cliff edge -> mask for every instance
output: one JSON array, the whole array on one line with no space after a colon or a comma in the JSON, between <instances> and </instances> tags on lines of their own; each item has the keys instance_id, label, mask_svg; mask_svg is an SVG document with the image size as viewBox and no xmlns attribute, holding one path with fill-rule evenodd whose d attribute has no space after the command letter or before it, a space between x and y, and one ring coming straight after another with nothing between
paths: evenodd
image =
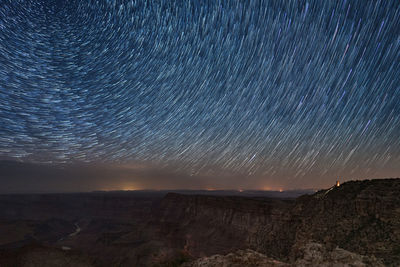
<instances>
[{"instance_id":1,"label":"cliff edge","mask_svg":"<svg viewBox=\"0 0 400 267\"><path fill-rule=\"evenodd\" d=\"M168 239L171 246L178 247L195 258L227 253L238 250L251 249L281 261L292 263L301 258L305 246L310 243L321 243L329 252L339 248L356 254L375 257L382 260L386 264L400 263L400 179L374 179L376 180L353 181L308 195L302 196L294 200L234 197L200 196L173 194L169 194L161 201L157 216L160 221L160 233Z\"/></svg>"}]
</instances>

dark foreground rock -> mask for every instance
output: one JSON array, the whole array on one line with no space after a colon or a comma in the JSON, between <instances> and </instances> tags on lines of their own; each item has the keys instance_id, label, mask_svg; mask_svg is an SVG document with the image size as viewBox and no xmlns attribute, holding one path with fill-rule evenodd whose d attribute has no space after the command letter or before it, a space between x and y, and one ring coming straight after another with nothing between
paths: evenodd
<instances>
[{"instance_id":1,"label":"dark foreground rock","mask_svg":"<svg viewBox=\"0 0 400 267\"><path fill-rule=\"evenodd\" d=\"M253 267L287 267L290 265L285 263L269 258L265 255L249 249L244 250L239 250L235 252L230 253L226 255L215 255L208 257L201 258L191 262L182 264L182 267L240 267L244 266Z\"/></svg>"},{"instance_id":2,"label":"dark foreground rock","mask_svg":"<svg viewBox=\"0 0 400 267\"><path fill-rule=\"evenodd\" d=\"M237 251L223 256L221 255L216 255L209 257L205 257L182 265L182 267L240 267L244 266L253 267L302 267L313 266L336 267L360 267L371 266L380 267L385 265L374 257L368 257L359 255L339 248L329 251L322 245L317 243L310 243L301 248L302 254L294 263L286 263L276 260L270 258L265 255L250 249Z\"/></svg>"}]
</instances>

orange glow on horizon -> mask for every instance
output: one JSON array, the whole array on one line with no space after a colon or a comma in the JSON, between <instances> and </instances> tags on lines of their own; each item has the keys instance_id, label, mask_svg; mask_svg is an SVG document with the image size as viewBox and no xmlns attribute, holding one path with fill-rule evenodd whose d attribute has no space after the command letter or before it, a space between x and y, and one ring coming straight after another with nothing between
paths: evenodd
<instances>
[{"instance_id":1,"label":"orange glow on horizon","mask_svg":"<svg viewBox=\"0 0 400 267\"><path fill-rule=\"evenodd\" d=\"M142 188L135 183L127 182L129 183L122 183L118 185L106 187L105 191L127 191L142 190Z\"/></svg>"}]
</instances>

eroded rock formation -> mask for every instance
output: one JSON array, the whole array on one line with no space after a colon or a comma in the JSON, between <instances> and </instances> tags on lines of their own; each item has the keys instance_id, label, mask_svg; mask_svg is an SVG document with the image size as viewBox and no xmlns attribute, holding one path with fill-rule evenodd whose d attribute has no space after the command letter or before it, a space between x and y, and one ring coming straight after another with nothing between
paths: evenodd
<instances>
[{"instance_id":1,"label":"eroded rock formation","mask_svg":"<svg viewBox=\"0 0 400 267\"><path fill-rule=\"evenodd\" d=\"M312 195L299 196L295 201L258 198L196 196L173 194L168 194L159 206L160 230L170 241L172 246L181 247L194 257L209 256L215 254L223 254L240 249L250 248L274 258L289 262L293 262L299 258L298 249L311 242L323 243L330 250L339 247L358 254L372 256L383 259L386 264L400 263L400 179L378 179L380 180L351 181L330 190L322 190Z\"/></svg>"}]
</instances>

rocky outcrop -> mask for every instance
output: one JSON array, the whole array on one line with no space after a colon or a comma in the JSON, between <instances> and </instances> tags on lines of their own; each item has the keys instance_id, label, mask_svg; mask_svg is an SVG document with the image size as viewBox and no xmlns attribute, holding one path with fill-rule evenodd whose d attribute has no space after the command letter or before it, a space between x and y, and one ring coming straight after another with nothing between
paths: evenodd
<instances>
[{"instance_id":1,"label":"rocky outcrop","mask_svg":"<svg viewBox=\"0 0 400 267\"><path fill-rule=\"evenodd\" d=\"M215 255L208 257L201 258L195 261L181 265L183 267L240 267L244 266L253 267L286 267L291 265L275 260L271 259L264 255L252 250L249 249L245 250L239 250L235 252L230 253L226 255Z\"/></svg>"},{"instance_id":2,"label":"rocky outcrop","mask_svg":"<svg viewBox=\"0 0 400 267\"><path fill-rule=\"evenodd\" d=\"M201 258L192 262L183 264L182 267L240 267L244 266L265 267L303 267L312 266L335 267L348 267L346 266L361 267L370 266L379 267L384 266L382 262L373 257L369 257L363 256L338 248L331 251L327 250L322 244L314 243L309 243L300 248L301 255L294 263L286 263L272 259L263 254L249 249L245 250L240 250L223 256L221 255L213 255L215 256Z\"/></svg>"},{"instance_id":3,"label":"rocky outcrop","mask_svg":"<svg viewBox=\"0 0 400 267\"><path fill-rule=\"evenodd\" d=\"M294 208L290 210L296 229L295 245L291 249L292 253L291 257L295 258L296 247L300 246L311 240L326 244L330 249L337 246L362 255L372 255L384 259L387 264L394 263L400 263L400 197L400 179L382 179L380 180L352 181L334 188L330 191L324 190L310 196L299 197ZM286 229L291 226L285 226Z\"/></svg>"},{"instance_id":4,"label":"rocky outcrop","mask_svg":"<svg viewBox=\"0 0 400 267\"><path fill-rule=\"evenodd\" d=\"M299 254L297 260L291 265L300 267L315 266L322 266L326 267L333 266L339 267L340 266L353 266L362 267L366 266L383 267L384 265L381 261L377 259L373 256L372 257L364 256L354 253L348 251L337 247L332 250L328 250L324 245L317 243L308 243L300 248L298 251Z\"/></svg>"},{"instance_id":5,"label":"rocky outcrop","mask_svg":"<svg viewBox=\"0 0 400 267\"><path fill-rule=\"evenodd\" d=\"M302 257L299 253L302 247L311 242L317 242L325 245L329 251L339 247L358 254L372 256L383 259L386 264L400 263L400 194L400 179L379 179L373 180L347 182L338 187L334 187L328 190L322 190L312 195L306 195L293 200L282 200L259 198L197 196L171 194L167 195L161 202L157 216L160 220L160 233L169 240L171 246L181 248L194 257L200 257L226 253L237 250L250 248L277 259L288 262L293 262Z\"/></svg>"}]
</instances>

